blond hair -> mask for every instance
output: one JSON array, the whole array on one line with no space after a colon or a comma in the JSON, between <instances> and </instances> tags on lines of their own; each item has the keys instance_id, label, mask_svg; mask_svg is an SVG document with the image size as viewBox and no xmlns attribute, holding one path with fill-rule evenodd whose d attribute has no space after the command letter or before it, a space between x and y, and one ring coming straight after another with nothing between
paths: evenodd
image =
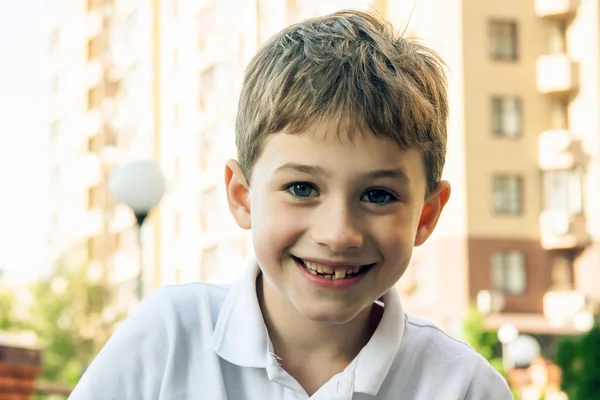
<instances>
[{"instance_id":1,"label":"blond hair","mask_svg":"<svg viewBox=\"0 0 600 400\"><path fill-rule=\"evenodd\" d=\"M422 153L427 183L427 193L431 192L440 181L446 154L448 108L447 87L443 61L434 51L415 40L407 39L394 32L391 25L374 16L364 12L345 10L326 16L310 19L288 27L271 38L257 53L247 67L240 97L236 125L236 143L240 165L249 181L253 165L260 155L264 138L269 134L284 131L291 134L304 132L312 124L323 121L361 128L377 136L388 137L397 142L402 149L416 149Z\"/></svg>"}]
</instances>

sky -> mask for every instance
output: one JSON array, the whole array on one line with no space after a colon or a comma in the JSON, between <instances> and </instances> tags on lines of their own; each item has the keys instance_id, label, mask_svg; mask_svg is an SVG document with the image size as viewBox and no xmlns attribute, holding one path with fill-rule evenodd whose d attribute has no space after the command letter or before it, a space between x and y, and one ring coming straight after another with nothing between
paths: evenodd
<instances>
[{"instance_id":1,"label":"sky","mask_svg":"<svg viewBox=\"0 0 600 400\"><path fill-rule=\"evenodd\" d=\"M46 234L49 219L46 194L48 175L48 130L45 118L46 110L46 96L48 84L44 74L44 65L48 40L44 30L43 17L46 2L42 0L0 0L0 267L9 281L31 280L44 270Z\"/></svg>"}]
</instances>

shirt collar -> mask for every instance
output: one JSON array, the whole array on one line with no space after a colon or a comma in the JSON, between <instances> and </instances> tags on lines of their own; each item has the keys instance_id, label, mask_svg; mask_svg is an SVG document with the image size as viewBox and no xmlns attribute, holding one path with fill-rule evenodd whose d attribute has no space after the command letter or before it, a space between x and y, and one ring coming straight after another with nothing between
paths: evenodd
<instances>
[{"instance_id":1,"label":"shirt collar","mask_svg":"<svg viewBox=\"0 0 600 400\"><path fill-rule=\"evenodd\" d=\"M354 372L355 376L355 380L354 391L364 393L375 396L383 383L399 350L404 331L405 323L405 315L400 303L398 292L394 287L383 296L384 312L380 322L372 337L353 362L355 366Z\"/></svg>"},{"instance_id":2,"label":"shirt collar","mask_svg":"<svg viewBox=\"0 0 600 400\"><path fill-rule=\"evenodd\" d=\"M267 368L274 363L272 347L259 305L256 290L256 279L261 270L254 261L244 276L233 285L224 302L218 317L212 338L212 349L217 355L231 363L242 367ZM367 344L346 370L353 370L355 378L354 391L372 395L376 395L387 375L400 347L405 325L404 313L401 306L397 291L394 287L383 296L384 312L378 327Z\"/></svg>"},{"instance_id":3,"label":"shirt collar","mask_svg":"<svg viewBox=\"0 0 600 400\"><path fill-rule=\"evenodd\" d=\"M269 351L270 342L258 301L256 290L256 279L260 270L254 261L243 277L232 286L221 308L212 337L212 350L222 358L233 364L243 367L267 368L271 359Z\"/></svg>"}]
</instances>

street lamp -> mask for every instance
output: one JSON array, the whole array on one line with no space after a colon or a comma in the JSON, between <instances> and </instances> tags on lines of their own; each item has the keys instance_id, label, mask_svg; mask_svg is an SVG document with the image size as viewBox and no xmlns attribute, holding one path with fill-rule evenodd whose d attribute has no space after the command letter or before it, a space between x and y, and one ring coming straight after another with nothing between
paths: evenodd
<instances>
[{"instance_id":1,"label":"street lamp","mask_svg":"<svg viewBox=\"0 0 600 400\"><path fill-rule=\"evenodd\" d=\"M511 360L511 364L516 367L525 367L531 365L532 362L540 356L541 352L541 347L538 341L533 336L523 334L516 337L508 346L508 356Z\"/></svg>"},{"instance_id":2,"label":"street lamp","mask_svg":"<svg viewBox=\"0 0 600 400\"><path fill-rule=\"evenodd\" d=\"M498 333L498 338L502 345L502 357L504 369L507 373L514 368L514 363L509 354L509 346L519 335L519 331L514 325L510 324L504 324L499 328Z\"/></svg>"},{"instance_id":3,"label":"street lamp","mask_svg":"<svg viewBox=\"0 0 600 400\"><path fill-rule=\"evenodd\" d=\"M111 175L109 183L109 189L115 200L128 206L133 212L136 218L138 233L139 267L137 278L137 294L140 301L143 297L143 274L144 270L143 263L143 249L141 237L141 228L148 215L153 208L158 205L164 194L165 190L165 179L157 163L151 160L137 160L116 168Z\"/></svg>"}]
</instances>

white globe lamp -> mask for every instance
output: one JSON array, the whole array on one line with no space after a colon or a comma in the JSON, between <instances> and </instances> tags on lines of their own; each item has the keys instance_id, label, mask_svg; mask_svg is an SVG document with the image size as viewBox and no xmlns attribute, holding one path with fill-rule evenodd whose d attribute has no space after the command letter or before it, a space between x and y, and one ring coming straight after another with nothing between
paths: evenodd
<instances>
[{"instance_id":1,"label":"white globe lamp","mask_svg":"<svg viewBox=\"0 0 600 400\"><path fill-rule=\"evenodd\" d=\"M140 264L137 279L137 286L138 298L141 300L143 296L143 256L141 236L141 228L151 210L159 204L165 192L166 186L164 176L160 168L156 162L152 160L137 160L115 168L111 174L109 182L109 189L112 195L115 200L128 206L132 211L136 218L138 228L139 260Z\"/></svg>"}]
</instances>

